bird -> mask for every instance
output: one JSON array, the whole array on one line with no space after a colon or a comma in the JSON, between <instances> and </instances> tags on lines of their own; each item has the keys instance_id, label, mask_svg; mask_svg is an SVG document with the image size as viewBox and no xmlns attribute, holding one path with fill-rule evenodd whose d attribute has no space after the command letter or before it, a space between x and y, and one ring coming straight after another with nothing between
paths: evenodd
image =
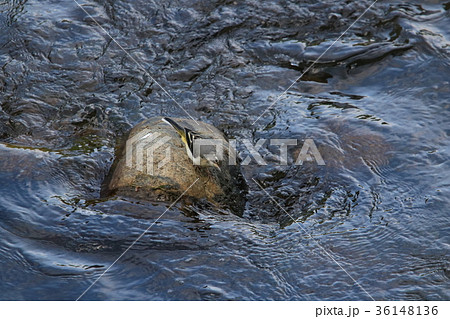
<instances>
[{"instance_id":1,"label":"bird","mask_svg":"<svg viewBox=\"0 0 450 319\"><path fill-rule=\"evenodd\" d=\"M172 119L168 117L163 117L162 121L168 124L177 132L186 148L187 154L190 159L195 163L200 163L200 166L207 167L214 167L221 171L220 167L219 165L220 161L211 151L209 152L202 151L203 148L200 148L199 154L194 154L194 145L197 140L207 138L201 134L190 129L186 127L183 127ZM207 146L212 146L211 144Z\"/></svg>"}]
</instances>

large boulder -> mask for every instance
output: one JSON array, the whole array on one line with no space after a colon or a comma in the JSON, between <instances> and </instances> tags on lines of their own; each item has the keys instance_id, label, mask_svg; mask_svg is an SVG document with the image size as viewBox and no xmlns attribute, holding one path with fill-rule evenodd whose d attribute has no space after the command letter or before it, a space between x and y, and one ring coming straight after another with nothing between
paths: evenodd
<instances>
[{"instance_id":1,"label":"large boulder","mask_svg":"<svg viewBox=\"0 0 450 319\"><path fill-rule=\"evenodd\" d=\"M234 152L230 150L228 141L220 131L207 123L181 118L171 118L182 126L201 134L203 137L214 140L217 144L217 151L221 148L223 156L217 167L195 165L188 155L185 146L177 132L160 117L156 117L145 120L133 128L130 132L127 139L119 149L110 173L105 183L105 190L107 195L116 194L123 196L170 202L175 200L183 194L181 201L204 200L223 208L231 208L234 213L241 214L245 204L245 183L242 177Z\"/></svg>"}]
</instances>

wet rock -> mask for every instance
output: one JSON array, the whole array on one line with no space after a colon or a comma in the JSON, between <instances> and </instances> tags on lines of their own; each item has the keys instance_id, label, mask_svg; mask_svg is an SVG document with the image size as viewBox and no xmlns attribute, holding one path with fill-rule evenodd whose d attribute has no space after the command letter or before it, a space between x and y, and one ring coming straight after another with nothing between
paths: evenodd
<instances>
[{"instance_id":1,"label":"wet rock","mask_svg":"<svg viewBox=\"0 0 450 319\"><path fill-rule=\"evenodd\" d=\"M120 148L117 153L116 159L109 176L104 184L104 195L116 194L121 196L171 202L175 200L183 194L181 201L186 202L205 200L221 208L229 208L238 215L242 214L245 202L245 183L240 172L234 151L231 150L227 140L219 130L208 124L187 119L173 118L177 123L221 144L217 149L222 148L224 157L218 162L219 167L200 165L195 165L188 155L185 146L177 132L160 117L155 117L143 121L132 129L127 139ZM230 157L232 163L236 161L236 165L230 165ZM217 146L212 146L214 150Z\"/></svg>"},{"instance_id":2,"label":"wet rock","mask_svg":"<svg viewBox=\"0 0 450 319\"><path fill-rule=\"evenodd\" d=\"M334 168L357 169L363 166L367 166L374 168L387 165L392 156L392 146L386 140L384 136L371 130L366 127L355 127L351 122L345 121L335 121L331 123L327 123L326 129L329 133L329 138L318 144L318 149L324 161L327 168ZM293 156L294 159L298 158L301 149L295 149Z\"/></svg>"}]
</instances>

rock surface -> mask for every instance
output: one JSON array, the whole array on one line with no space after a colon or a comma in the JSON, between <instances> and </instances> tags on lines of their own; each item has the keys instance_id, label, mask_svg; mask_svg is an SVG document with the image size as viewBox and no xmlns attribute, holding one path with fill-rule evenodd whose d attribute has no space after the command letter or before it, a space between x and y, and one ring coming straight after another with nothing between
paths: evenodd
<instances>
[{"instance_id":1,"label":"rock surface","mask_svg":"<svg viewBox=\"0 0 450 319\"><path fill-rule=\"evenodd\" d=\"M245 183L240 172L238 165L229 165L229 156L233 158L234 153L229 151L229 144L224 135L216 128L206 123L180 118L171 118L182 126L187 127L207 138L214 139L223 143L223 159L219 164L220 168L194 165L192 160L188 157L185 146L177 132L160 117L154 117L140 123L131 130L126 141L118 150L115 162L105 183L105 191L107 195L114 194L130 197L162 201L174 201L183 194L181 201L205 200L220 207L231 208L234 213L242 213L245 202Z\"/></svg>"}]
</instances>

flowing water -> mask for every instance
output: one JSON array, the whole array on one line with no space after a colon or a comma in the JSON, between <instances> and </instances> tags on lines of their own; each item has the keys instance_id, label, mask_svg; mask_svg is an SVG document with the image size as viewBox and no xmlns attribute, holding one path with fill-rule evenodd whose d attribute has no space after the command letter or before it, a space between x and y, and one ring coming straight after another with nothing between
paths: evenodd
<instances>
[{"instance_id":1,"label":"flowing water","mask_svg":"<svg viewBox=\"0 0 450 319\"><path fill-rule=\"evenodd\" d=\"M448 1L378 1L342 36L373 1L280 1L201 0L170 1L78 0L90 17L72 0L0 0L0 300L75 300L153 223L152 228L83 295L81 300L365 300L448 300L450 296L450 159L450 25ZM119 197L100 197L101 185L114 159L115 149L132 126L151 116L187 117L185 111L195 118L213 124L235 140L242 159L250 152L240 141L246 139L254 144L266 138L259 151L267 165L252 163L241 168L248 185L246 209L242 217L204 205L175 205L160 218L170 204ZM268 139L313 139L327 165L321 167L313 162L292 165L302 145L288 147L289 165L278 165L279 146L270 145Z\"/></svg>"}]
</instances>

